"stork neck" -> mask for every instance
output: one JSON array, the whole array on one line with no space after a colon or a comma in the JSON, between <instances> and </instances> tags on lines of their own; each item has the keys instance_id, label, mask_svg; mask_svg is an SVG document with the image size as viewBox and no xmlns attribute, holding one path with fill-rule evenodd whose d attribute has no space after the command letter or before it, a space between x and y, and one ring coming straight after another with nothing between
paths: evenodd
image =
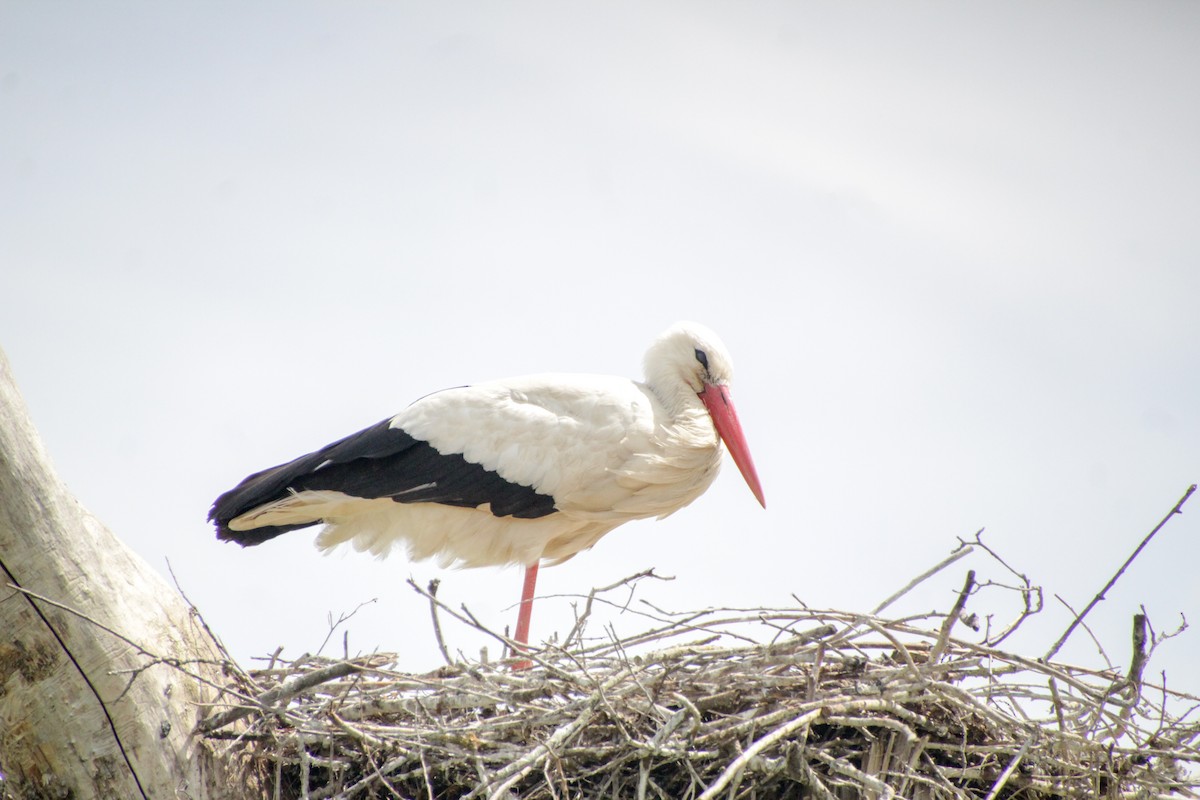
<instances>
[{"instance_id":1,"label":"stork neck","mask_svg":"<svg viewBox=\"0 0 1200 800\"><path fill-rule=\"evenodd\" d=\"M648 383L647 387L654 396L659 401L669 417L673 420L678 421L707 413L702 402L697 394L685 383L678 381L672 381L667 384L671 390L663 390L662 384Z\"/></svg>"}]
</instances>

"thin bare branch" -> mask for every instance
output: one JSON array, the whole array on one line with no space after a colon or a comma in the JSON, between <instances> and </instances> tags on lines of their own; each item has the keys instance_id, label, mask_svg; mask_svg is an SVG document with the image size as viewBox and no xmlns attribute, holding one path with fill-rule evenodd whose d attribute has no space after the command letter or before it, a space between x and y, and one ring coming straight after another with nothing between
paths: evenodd
<instances>
[{"instance_id":1,"label":"thin bare branch","mask_svg":"<svg viewBox=\"0 0 1200 800\"><path fill-rule=\"evenodd\" d=\"M437 645L442 656L447 665L453 665L454 661L451 657L445 642L439 617L438 612L439 605L436 601L436 595L441 582L435 578L430 581L427 590L430 601L430 608L432 624Z\"/></svg>"},{"instance_id":2,"label":"thin bare branch","mask_svg":"<svg viewBox=\"0 0 1200 800\"><path fill-rule=\"evenodd\" d=\"M946 617L940 629L939 634L929 658L929 664L936 664L940 659L944 651L953 627L963 613L967 599L970 595L975 584L975 570L969 570L962 588L959 593L955 603L950 612Z\"/></svg>"},{"instance_id":3,"label":"thin bare branch","mask_svg":"<svg viewBox=\"0 0 1200 800\"><path fill-rule=\"evenodd\" d=\"M973 552L973 546L964 543L943 560L928 569L913 579L874 608L872 612L872 616L878 616L886 609L917 586L947 567Z\"/></svg>"},{"instance_id":4,"label":"thin bare branch","mask_svg":"<svg viewBox=\"0 0 1200 800\"><path fill-rule=\"evenodd\" d=\"M197 726L197 730L203 733L212 732L252 713L257 708L269 710L280 703L320 684L352 674L369 666L369 659L367 664L351 662L338 662L299 676L266 692L254 699L254 706L234 707L203 720Z\"/></svg>"},{"instance_id":5,"label":"thin bare branch","mask_svg":"<svg viewBox=\"0 0 1200 800\"><path fill-rule=\"evenodd\" d=\"M1194 484L1189 487L1181 498L1167 514L1144 538L1116 572L1078 615L1054 644L1047 652L1043 659L1050 660L1055 656L1075 629L1094 606L1104 599L1106 594L1158 532L1176 515L1181 514L1183 506L1196 490L1198 486Z\"/></svg>"},{"instance_id":6,"label":"thin bare branch","mask_svg":"<svg viewBox=\"0 0 1200 800\"><path fill-rule=\"evenodd\" d=\"M343 625L357 614L363 607L377 602L377 598L373 598L362 602L349 612L341 612L336 620L333 619L332 612L329 613L328 620L329 629L325 638L317 651L318 656L322 653L335 632ZM349 646L345 645L344 649Z\"/></svg>"}]
</instances>

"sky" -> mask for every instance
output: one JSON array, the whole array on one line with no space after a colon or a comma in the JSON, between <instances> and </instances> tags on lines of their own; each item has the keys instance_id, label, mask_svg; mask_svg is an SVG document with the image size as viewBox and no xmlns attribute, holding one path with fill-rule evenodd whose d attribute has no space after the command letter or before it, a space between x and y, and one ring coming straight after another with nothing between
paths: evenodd
<instances>
[{"instance_id":1,"label":"sky","mask_svg":"<svg viewBox=\"0 0 1200 800\"><path fill-rule=\"evenodd\" d=\"M1045 590L1046 609L1005 646L1040 656L1101 586L1200 474L1200 47L1200 5L1176 2L951 4L771 3L24 3L0 1L0 341L59 474L83 504L163 575L168 567L239 661L317 651L342 615L326 654L397 651L399 669L425 670L441 664L425 603L405 582L441 579L440 596L498 630L514 621L520 569L453 570L353 553L320 556L304 531L246 550L218 541L204 518L213 499L252 472L291 459L391 415L429 391L510 375L562 371L639 376L642 353L676 319L697 319L720 333L737 364L733 392L768 500L761 509L730 462L705 497L666 520L628 523L567 564L542 571L533 638L566 633L578 595L649 567L676 580L642 586L637 596L669 609L790 605L866 612L982 528L988 545ZM1128 664L1130 619L1143 604L1158 632L1200 621L1200 500L1192 500L1142 554L1087 620L1114 665ZM978 552L906 595L894 614L948 610L968 568L1001 583L1013 577ZM1147 672L1199 693L1200 629L1163 643ZM1001 622L1013 614L1012 594L990 587L968 606ZM1101 667L1105 657L1079 632L1059 657ZM478 657L482 636L447 625L448 646ZM646 622L626 612L596 618L631 633Z\"/></svg>"}]
</instances>

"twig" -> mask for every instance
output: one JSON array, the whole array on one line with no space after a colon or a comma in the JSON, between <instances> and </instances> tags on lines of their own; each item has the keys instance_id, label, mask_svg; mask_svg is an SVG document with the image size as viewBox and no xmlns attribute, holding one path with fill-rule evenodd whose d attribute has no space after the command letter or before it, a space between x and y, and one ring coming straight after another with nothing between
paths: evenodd
<instances>
[{"instance_id":1,"label":"twig","mask_svg":"<svg viewBox=\"0 0 1200 800\"><path fill-rule=\"evenodd\" d=\"M198 608L183 589L174 571L169 559L165 559L168 572L177 591L188 607L192 615L196 619L225 661L223 668L234 672L250 683L250 678L233 659L223 642L210 627Z\"/></svg>"},{"instance_id":2,"label":"twig","mask_svg":"<svg viewBox=\"0 0 1200 800\"><path fill-rule=\"evenodd\" d=\"M438 604L436 601L436 595L441 581L435 578L430 581L428 588L428 595L430 602L430 610L435 637L437 645L447 665L453 666L454 662L449 653L444 639L438 613Z\"/></svg>"},{"instance_id":3,"label":"twig","mask_svg":"<svg viewBox=\"0 0 1200 800\"><path fill-rule=\"evenodd\" d=\"M1022 585L1017 588L991 581L981 584L980 588L993 585L1019 592L1022 597L1023 608L1018 617L997 635L991 635L989 621L989 632L986 638L987 643L996 647L1014 633L1027 618L1041 612L1045 606L1042 587L1033 585L1027 574L1020 572L1012 566L993 549L983 541L981 529L970 544L983 550L995 561L1020 580ZM960 538L961 544L969 544Z\"/></svg>"},{"instance_id":4,"label":"twig","mask_svg":"<svg viewBox=\"0 0 1200 800\"><path fill-rule=\"evenodd\" d=\"M1064 712L1062 699L1057 687L1055 679L1050 676L1048 683L1056 719L1060 733L1065 733L1067 729Z\"/></svg>"},{"instance_id":5,"label":"twig","mask_svg":"<svg viewBox=\"0 0 1200 800\"><path fill-rule=\"evenodd\" d=\"M1028 577L1013 567L992 548L984 542L982 537L983 528L976 532L973 542L968 542L959 537L960 547L978 547L983 550L993 559L1015 576L1021 579L1024 584L1031 585Z\"/></svg>"},{"instance_id":6,"label":"twig","mask_svg":"<svg viewBox=\"0 0 1200 800\"><path fill-rule=\"evenodd\" d=\"M329 630L321 645L317 651L317 655L321 654L337 629L347 621L357 614L364 606L378 602L376 597L366 601L360 602L352 611L340 613L336 623L332 617L332 611L327 616L329 626ZM348 640L345 645L348 649Z\"/></svg>"},{"instance_id":7,"label":"twig","mask_svg":"<svg viewBox=\"0 0 1200 800\"><path fill-rule=\"evenodd\" d=\"M452 608L420 586L410 577L406 583L415 591L455 619L482 633L492 637L506 647L510 647L513 643L511 639L490 629L482 623L463 605L461 612Z\"/></svg>"},{"instance_id":8,"label":"twig","mask_svg":"<svg viewBox=\"0 0 1200 800\"><path fill-rule=\"evenodd\" d=\"M972 552L974 546L964 543L949 556L916 577L899 590L890 596L881 603L871 612L872 616L879 616L883 610L902 597L918 585L934 575Z\"/></svg>"},{"instance_id":9,"label":"twig","mask_svg":"<svg viewBox=\"0 0 1200 800\"><path fill-rule=\"evenodd\" d=\"M1147 646L1147 616L1143 607L1142 612L1134 615L1132 634L1132 653L1129 668L1125 679L1114 687L1114 691L1126 690L1129 699L1128 704L1119 712L1120 723L1113 736L1122 736L1141 698L1143 673L1148 659Z\"/></svg>"},{"instance_id":10,"label":"twig","mask_svg":"<svg viewBox=\"0 0 1200 800\"><path fill-rule=\"evenodd\" d=\"M1012 758L991 789L985 800L995 800L1018 766L1038 737L1038 732L1036 728L1026 739L1016 754Z\"/></svg>"},{"instance_id":11,"label":"twig","mask_svg":"<svg viewBox=\"0 0 1200 800\"><path fill-rule=\"evenodd\" d=\"M499 772L493 780L505 780L488 795L489 800L500 800L510 788L534 767L538 761L563 743L567 741L590 723L594 714L589 708L569 723L559 728L548 739L526 755ZM469 797L477 794L473 792Z\"/></svg>"},{"instance_id":12,"label":"twig","mask_svg":"<svg viewBox=\"0 0 1200 800\"><path fill-rule=\"evenodd\" d=\"M824 709L820 707L800 715L781 725L757 740L724 769L717 779L707 787L697 800L712 800L742 771L751 759L764 750L795 731L809 726L823 715Z\"/></svg>"},{"instance_id":13,"label":"twig","mask_svg":"<svg viewBox=\"0 0 1200 800\"><path fill-rule=\"evenodd\" d=\"M965 580L954 605L941 626L938 637L928 659L929 664L936 664L940 659L946 647L952 628L962 613L968 598L975 584L975 570L969 570Z\"/></svg>"},{"instance_id":14,"label":"twig","mask_svg":"<svg viewBox=\"0 0 1200 800\"><path fill-rule=\"evenodd\" d=\"M216 663L223 666L225 662L206 659L181 659L159 655L117 630L95 619L82 611L16 584L15 579L5 585L27 597L39 615L43 616L40 608L33 604L32 598L71 614L120 640L148 659L147 663L131 672L130 684L143 671L159 664L176 669L193 679L220 691L227 692L241 699L249 699L245 694L229 686L222 686L188 669L188 664L205 663ZM122 692L122 696L129 690L129 684ZM57 639L57 632L51 630Z\"/></svg>"},{"instance_id":15,"label":"twig","mask_svg":"<svg viewBox=\"0 0 1200 800\"><path fill-rule=\"evenodd\" d=\"M1180 624L1173 630L1160 633L1154 631L1153 626L1149 624L1149 618L1144 605L1141 608L1141 613L1147 616L1147 622L1149 629L1149 634L1146 658L1148 661L1159 645L1168 640L1177 637L1187 630L1189 626L1185 615L1180 611Z\"/></svg>"},{"instance_id":16,"label":"twig","mask_svg":"<svg viewBox=\"0 0 1200 800\"><path fill-rule=\"evenodd\" d=\"M606 586L593 588L586 597L583 612L577 616L576 620L570 631L563 637L563 646L569 646L576 637L581 636L584 627L591 614L594 603L598 596L624 586L630 586L630 596L622 607L622 611L627 610L633 598L634 584L644 578L651 577L665 581L675 580L673 577L657 575L652 567L621 579Z\"/></svg>"},{"instance_id":17,"label":"twig","mask_svg":"<svg viewBox=\"0 0 1200 800\"><path fill-rule=\"evenodd\" d=\"M882 800L890 800L896 795L892 788L873 776L867 774L851 765L847 760L835 757L829 754L819 751L815 754L819 759L826 763L832 771L851 777L860 782L863 786Z\"/></svg>"},{"instance_id":18,"label":"twig","mask_svg":"<svg viewBox=\"0 0 1200 800\"><path fill-rule=\"evenodd\" d=\"M1058 652L1075 629L1094 606L1104 599L1106 594L1151 540L1166 524L1173 516L1182 513L1182 507L1198 487L1193 483L1167 515L1151 530L1117 571L1104 586L1073 621L1045 655L1043 659L1047 661L1051 660Z\"/></svg>"},{"instance_id":19,"label":"twig","mask_svg":"<svg viewBox=\"0 0 1200 800\"><path fill-rule=\"evenodd\" d=\"M788 770L819 800L836 800L835 795L828 789L803 756L803 749L797 744L793 743L788 747L785 757L785 762Z\"/></svg>"},{"instance_id":20,"label":"twig","mask_svg":"<svg viewBox=\"0 0 1200 800\"><path fill-rule=\"evenodd\" d=\"M254 698L255 707L240 706L231 708L203 720L197 726L197 730L202 733L212 732L250 714L258 708L266 709L282 701L299 694L319 684L352 674L365 668L364 665L351 662L339 662L311 672L284 683Z\"/></svg>"},{"instance_id":21,"label":"twig","mask_svg":"<svg viewBox=\"0 0 1200 800\"><path fill-rule=\"evenodd\" d=\"M1133 618L1132 643L1132 652L1131 661L1126 679L1134 698L1141 694L1142 678L1147 661L1147 616L1143 609L1142 613L1135 614Z\"/></svg>"},{"instance_id":22,"label":"twig","mask_svg":"<svg viewBox=\"0 0 1200 800\"><path fill-rule=\"evenodd\" d=\"M1079 623L1091 639L1101 657L1109 669L1113 669L1113 663L1099 639L1086 622ZM1078 616L1074 608L1060 595L1055 592L1054 597L1074 616Z\"/></svg>"}]
</instances>

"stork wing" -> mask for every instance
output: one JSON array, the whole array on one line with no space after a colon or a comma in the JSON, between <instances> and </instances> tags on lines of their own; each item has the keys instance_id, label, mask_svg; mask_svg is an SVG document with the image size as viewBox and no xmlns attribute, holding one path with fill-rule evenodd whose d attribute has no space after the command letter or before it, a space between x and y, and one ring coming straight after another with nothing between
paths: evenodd
<instances>
[{"instance_id":1,"label":"stork wing","mask_svg":"<svg viewBox=\"0 0 1200 800\"><path fill-rule=\"evenodd\" d=\"M335 491L354 497L371 499L388 497L403 503L429 502L473 508L489 503L493 515L535 519L555 512L553 498L524 485L513 483L480 465L467 461L460 453L441 454L429 444L396 427L392 417L300 458L248 476L236 487L218 497L209 513L209 520L218 525L218 538L235 540L247 544L256 544L285 532L320 522L319 518L303 524L261 527L253 531L232 531L228 522L254 509L305 491Z\"/></svg>"}]
</instances>

